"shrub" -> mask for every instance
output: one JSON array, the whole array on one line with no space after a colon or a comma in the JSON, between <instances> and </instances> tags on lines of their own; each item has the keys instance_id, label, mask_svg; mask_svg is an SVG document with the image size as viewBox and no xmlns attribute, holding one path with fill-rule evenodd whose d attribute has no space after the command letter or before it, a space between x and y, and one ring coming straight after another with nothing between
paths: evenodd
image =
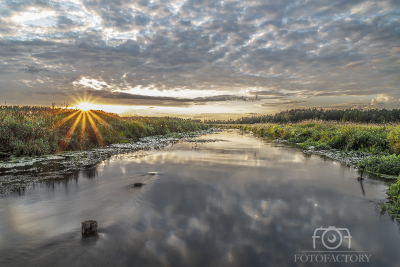
<instances>
[{"instance_id":1,"label":"shrub","mask_svg":"<svg viewBox=\"0 0 400 267\"><path fill-rule=\"evenodd\" d=\"M400 217L400 180L396 180L398 181L390 186L386 193L388 196L388 202L384 203L381 203L381 207L382 213L388 212L389 215L393 217Z\"/></svg>"},{"instance_id":2,"label":"shrub","mask_svg":"<svg viewBox=\"0 0 400 267\"><path fill-rule=\"evenodd\" d=\"M122 118L117 115L100 111L91 111L85 115L74 110L66 109L53 109L46 107L36 107L0 106L0 151L10 153L17 156L36 156L53 153L62 150L82 150L119 142L126 142L129 140L136 140L141 137L160 134L167 134L171 132L185 132L202 130L210 128L210 125L188 120L167 117L163 118L137 117L138 118ZM84 118L86 118L86 128L82 130Z\"/></svg>"},{"instance_id":3,"label":"shrub","mask_svg":"<svg viewBox=\"0 0 400 267\"><path fill-rule=\"evenodd\" d=\"M399 175L400 173L400 155L398 156L394 154L393 155L385 156L386 155L378 156L374 156L362 159L358 164L359 168L364 168L368 171L385 174L395 175Z\"/></svg>"}]
</instances>

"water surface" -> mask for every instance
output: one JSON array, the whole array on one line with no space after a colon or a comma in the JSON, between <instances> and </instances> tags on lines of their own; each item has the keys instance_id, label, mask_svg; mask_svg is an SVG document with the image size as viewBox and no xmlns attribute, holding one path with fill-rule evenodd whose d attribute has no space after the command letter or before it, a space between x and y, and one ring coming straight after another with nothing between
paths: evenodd
<instances>
[{"instance_id":1,"label":"water surface","mask_svg":"<svg viewBox=\"0 0 400 267\"><path fill-rule=\"evenodd\" d=\"M316 228L332 226L349 229L352 237L350 250L346 238L339 248L330 252L358 253L362 251L371 255L370 263L346 263L350 266L397 266L400 261L400 237L398 224L386 215L380 215L375 209L375 203L385 198L386 185L379 181L367 179L360 183L355 170L318 156L308 155L280 144L268 143L249 135L243 135L236 131L229 131L199 137L198 139L219 139L219 142L179 142L163 149L115 156L64 180L44 183L29 188L20 194L14 193L0 197L0 266L325 266L338 264L294 262L295 254L327 250L318 239L314 250L312 236ZM81 222L90 219L99 221L99 233L96 237L83 238L80 232ZM136 182L146 183L142 188L131 186Z\"/></svg>"}]
</instances>

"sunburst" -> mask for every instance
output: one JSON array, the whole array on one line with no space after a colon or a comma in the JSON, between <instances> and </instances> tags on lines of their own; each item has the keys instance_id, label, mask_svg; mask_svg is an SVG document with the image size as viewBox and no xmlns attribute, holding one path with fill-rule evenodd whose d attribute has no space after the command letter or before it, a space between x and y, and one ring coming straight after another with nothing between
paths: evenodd
<instances>
[{"instance_id":1,"label":"sunburst","mask_svg":"<svg viewBox=\"0 0 400 267\"><path fill-rule=\"evenodd\" d=\"M87 129L89 124L93 131L97 140L98 144L105 147L106 143L100 131L97 126L97 122L98 122L113 133L115 132L112 127L104 120L93 111L91 109L92 104L88 102L82 102L76 106L81 108L74 112L54 125L54 130L58 128L65 123L69 121L75 119L72 125L63 139L59 145L58 152L65 151L72 138L73 135L78 125L80 124L81 128L79 140L80 144L81 150L84 150L85 146L85 141Z\"/></svg>"},{"instance_id":2,"label":"sunburst","mask_svg":"<svg viewBox=\"0 0 400 267\"><path fill-rule=\"evenodd\" d=\"M93 109L93 105L91 103L87 102L81 102L75 107L78 109L84 111L88 111Z\"/></svg>"},{"instance_id":3,"label":"sunburst","mask_svg":"<svg viewBox=\"0 0 400 267\"><path fill-rule=\"evenodd\" d=\"M78 125L80 125L80 132L79 139L80 149L83 150L85 149L85 143L88 126L92 129L97 141L100 146L105 146L106 142L96 124L99 123L109 131L113 136L117 138L121 138L111 126L103 119L96 113L100 113L103 115L110 117L115 117L115 115L111 114L104 113L100 111L95 111L96 107L94 103L96 99L92 100L91 96L87 96L85 91L83 99L79 96L74 97L70 96L75 100L76 106L75 104L76 111L70 114L66 117L54 124L53 128L55 134L55 130L67 122L74 119L73 123L66 135L60 143L58 149L58 153L66 150Z\"/></svg>"}]
</instances>

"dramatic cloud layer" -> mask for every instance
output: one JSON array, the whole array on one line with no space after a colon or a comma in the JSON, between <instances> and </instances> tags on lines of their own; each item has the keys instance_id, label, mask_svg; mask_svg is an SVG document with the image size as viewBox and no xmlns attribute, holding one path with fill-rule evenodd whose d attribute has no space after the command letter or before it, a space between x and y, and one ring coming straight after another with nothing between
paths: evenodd
<instances>
[{"instance_id":1,"label":"dramatic cloud layer","mask_svg":"<svg viewBox=\"0 0 400 267\"><path fill-rule=\"evenodd\" d=\"M399 107L400 71L400 4L395 0L287 1L220 1L216 0L158 1L124 1L86 0L54 1L39 0L27 1L5 1L0 2L0 89L4 99L19 104L47 104L53 99L61 102L66 95L80 95L85 90L93 90L103 103L134 105L141 101L141 105L182 106L182 102L191 106L197 102L230 101L239 96L262 98L261 103L253 103L258 112L266 107L310 105L318 106L318 102L308 101L312 98L338 96L352 96L348 102L374 107ZM333 105L342 104L346 102L342 99L329 103ZM152 96L152 98L138 98L137 95Z\"/></svg>"}]
</instances>

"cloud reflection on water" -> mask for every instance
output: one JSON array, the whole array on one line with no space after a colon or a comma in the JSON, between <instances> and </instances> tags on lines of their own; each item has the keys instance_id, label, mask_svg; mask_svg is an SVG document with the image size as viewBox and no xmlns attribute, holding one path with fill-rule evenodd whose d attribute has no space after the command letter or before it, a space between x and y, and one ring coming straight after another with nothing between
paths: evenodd
<instances>
[{"instance_id":1,"label":"cloud reflection on water","mask_svg":"<svg viewBox=\"0 0 400 267\"><path fill-rule=\"evenodd\" d=\"M67 185L57 184L53 187L38 187L21 197L11 195L1 199L0 218L0 236L5 236L0 247L0 253L8 256L0 260L0 264L15 266L23 264L26 259L17 257L22 252L32 259L31 266L47 265L56 263L60 266L88 265L143 266L295 266L293 254L297 251L312 250L312 234L317 227L335 226L349 228L353 237L351 249L369 251L373 254L373 266L394 266L399 259L398 250L400 243L398 226L385 216L381 217L374 209L374 200L383 199L385 186L380 182L364 180L365 197L361 192L355 171L316 156L306 157L301 152L285 147L268 144L249 136L240 136L233 132L216 134L230 142L199 143L195 149L191 143L177 144L162 151L150 151L142 157L120 156L112 158L97 171L97 175L81 175L76 183L71 182ZM82 221L91 218L98 220L100 228L99 237L94 241L90 239L81 239L77 225ZM25 227L32 225L34 240L15 224L17 220ZM141 189L131 187L132 183L139 181L146 183ZM160 172L149 176L147 172ZM60 254L64 260L59 261Z\"/></svg>"}]
</instances>

